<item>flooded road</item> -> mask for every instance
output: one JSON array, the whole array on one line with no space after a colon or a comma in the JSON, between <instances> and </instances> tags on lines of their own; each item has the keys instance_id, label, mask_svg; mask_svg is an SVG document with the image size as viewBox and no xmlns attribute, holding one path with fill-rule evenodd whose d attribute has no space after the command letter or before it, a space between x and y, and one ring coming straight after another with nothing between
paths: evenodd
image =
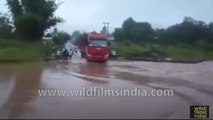
<instances>
[{"instance_id":1,"label":"flooded road","mask_svg":"<svg viewBox=\"0 0 213 120\"><path fill-rule=\"evenodd\" d=\"M2 64L0 64L0 118L92 118L163 118L189 118L189 105L210 105L210 118L213 118L213 62L206 62L195 64L156 63L152 62L126 62L110 61L104 64L102 63L89 63L82 59L74 59L71 61L55 61L43 63ZM51 96L39 96L38 90L45 89L45 90L52 89L78 89L84 87L104 87L105 89L130 88L139 87L148 91L154 89L170 89L174 90L174 96L163 96L159 97L155 96L137 96L133 97L127 96L104 96L106 97L94 96L90 97L86 96L81 97Z\"/></svg>"}]
</instances>

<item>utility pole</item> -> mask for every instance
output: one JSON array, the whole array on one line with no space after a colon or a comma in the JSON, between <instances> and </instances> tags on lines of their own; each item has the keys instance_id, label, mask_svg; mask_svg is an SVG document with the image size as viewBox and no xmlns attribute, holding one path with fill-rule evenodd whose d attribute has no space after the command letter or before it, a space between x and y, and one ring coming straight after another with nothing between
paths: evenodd
<instances>
[{"instance_id":1,"label":"utility pole","mask_svg":"<svg viewBox=\"0 0 213 120\"><path fill-rule=\"evenodd\" d=\"M104 26L106 29L106 34L109 34L109 26L110 22L103 22Z\"/></svg>"}]
</instances>

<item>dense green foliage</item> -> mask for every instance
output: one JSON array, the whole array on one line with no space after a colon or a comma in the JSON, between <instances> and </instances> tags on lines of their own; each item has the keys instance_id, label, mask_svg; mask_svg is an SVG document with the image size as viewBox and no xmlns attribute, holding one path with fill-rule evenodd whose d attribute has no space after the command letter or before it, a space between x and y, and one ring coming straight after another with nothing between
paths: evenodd
<instances>
[{"instance_id":1,"label":"dense green foliage","mask_svg":"<svg viewBox=\"0 0 213 120\"><path fill-rule=\"evenodd\" d=\"M213 23L207 24L205 22L201 21L194 20L193 18L189 17L185 17L182 23L174 25L171 26L165 29L153 29L149 23L145 22L136 22L131 18L129 18L123 22L122 28L116 28L114 32L114 34L115 40L120 41L142 42L158 43L162 44L185 43L212 43L213 41Z\"/></svg>"},{"instance_id":2,"label":"dense green foliage","mask_svg":"<svg viewBox=\"0 0 213 120\"><path fill-rule=\"evenodd\" d=\"M29 40L38 40L42 38L45 30L46 30L51 27L56 25L58 22L62 22L62 19L54 16L54 13L58 6L55 2L56 1L48 0L7 0L7 3L12 14L14 24L15 28L15 33L16 37L17 37Z\"/></svg>"},{"instance_id":3,"label":"dense green foliage","mask_svg":"<svg viewBox=\"0 0 213 120\"><path fill-rule=\"evenodd\" d=\"M66 43L67 41L71 39L70 33L69 35L68 33L63 31L58 31L60 32L57 32L53 38L53 42L57 45L62 45Z\"/></svg>"}]
</instances>

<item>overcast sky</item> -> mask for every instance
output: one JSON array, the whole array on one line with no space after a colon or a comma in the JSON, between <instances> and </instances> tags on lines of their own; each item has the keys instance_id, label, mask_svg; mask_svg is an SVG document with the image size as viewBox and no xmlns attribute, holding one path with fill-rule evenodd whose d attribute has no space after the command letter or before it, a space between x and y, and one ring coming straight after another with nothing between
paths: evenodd
<instances>
[{"instance_id":1,"label":"overcast sky","mask_svg":"<svg viewBox=\"0 0 213 120\"><path fill-rule=\"evenodd\" d=\"M208 23L213 21L213 0L58 0L64 2L59 8L56 12L56 15L62 17L66 22L57 26L61 30L66 31L70 33L75 30L88 31L94 31L92 30L100 31L103 26L102 22L110 22L110 32L112 32L115 27L120 27L125 19L132 17L136 21L146 21L152 24L153 28L158 28L167 27L174 24L181 22L185 16L190 16L198 20L204 21ZM5 4L5 0L0 0L0 12L8 12L7 6Z\"/></svg>"}]
</instances>

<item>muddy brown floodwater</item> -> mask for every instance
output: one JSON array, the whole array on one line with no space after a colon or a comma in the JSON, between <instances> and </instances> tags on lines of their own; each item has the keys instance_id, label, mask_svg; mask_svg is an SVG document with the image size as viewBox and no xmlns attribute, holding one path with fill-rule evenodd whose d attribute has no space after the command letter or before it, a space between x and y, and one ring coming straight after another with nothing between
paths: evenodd
<instances>
[{"instance_id":1,"label":"muddy brown floodwater","mask_svg":"<svg viewBox=\"0 0 213 120\"><path fill-rule=\"evenodd\" d=\"M159 63L151 62L128 62L109 61L105 64L101 63L89 63L82 59L74 59L71 61L57 61L37 63L4 64L0 64L0 118L92 118L157 118L165 119L174 118L189 118L189 105L210 105L210 118L213 118L213 62L204 62L196 64ZM170 89L174 90L174 96L163 96L159 97L149 96L91 96L72 97L64 96L39 96L38 90L44 89L46 90L50 89L63 90L78 89L84 87L103 87L106 89L114 89L123 88L128 89L136 87L142 88L148 91L154 89Z\"/></svg>"}]
</instances>

